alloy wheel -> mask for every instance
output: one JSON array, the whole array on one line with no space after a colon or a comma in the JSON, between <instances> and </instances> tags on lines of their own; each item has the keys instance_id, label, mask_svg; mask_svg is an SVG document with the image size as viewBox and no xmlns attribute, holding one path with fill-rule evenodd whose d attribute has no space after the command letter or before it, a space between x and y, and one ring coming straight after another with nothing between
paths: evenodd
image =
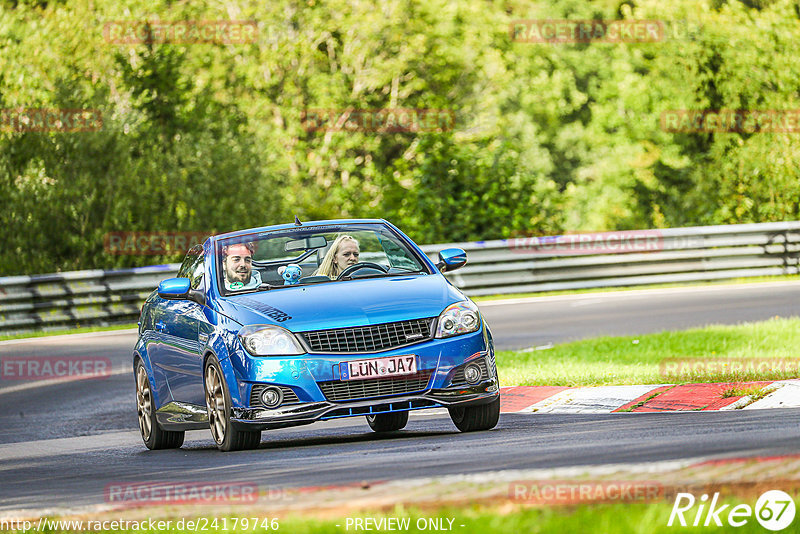
<instances>
[{"instance_id":1,"label":"alloy wheel","mask_svg":"<svg viewBox=\"0 0 800 534\"><path fill-rule=\"evenodd\" d=\"M210 428L213 437L219 445L224 441L227 428L227 413L225 395L221 379L217 370L214 365L209 365L206 370L206 378L205 383L206 395L206 401Z\"/></svg>"},{"instance_id":2,"label":"alloy wheel","mask_svg":"<svg viewBox=\"0 0 800 534\"><path fill-rule=\"evenodd\" d=\"M140 430L145 441L149 440L152 430L152 421L151 417L152 399L149 383L146 371L143 366L139 366L137 372L137 411Z\"/></svg>"}]
</instances>

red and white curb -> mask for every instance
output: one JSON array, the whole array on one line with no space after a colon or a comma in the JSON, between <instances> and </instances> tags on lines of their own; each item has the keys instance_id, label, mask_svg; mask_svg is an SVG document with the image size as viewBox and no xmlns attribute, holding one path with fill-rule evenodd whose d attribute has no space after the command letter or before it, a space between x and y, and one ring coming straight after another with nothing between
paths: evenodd
<instances>
[{"instance_id":1,"label":"red and white curb","mask_svg":"<svg viewBox=\"0 0 800 534\"><path fill-rule=\"evenodd\" d=\"M561 413L664 412L693 411L710 411L744 409L787 408L800 407L800 380L721 383L638 385L582 387L530 386L501 387L501 413ZM733 390L752 390L758 392L754 401L752 395L730 395Z\"/></svg>"}]
</instances>

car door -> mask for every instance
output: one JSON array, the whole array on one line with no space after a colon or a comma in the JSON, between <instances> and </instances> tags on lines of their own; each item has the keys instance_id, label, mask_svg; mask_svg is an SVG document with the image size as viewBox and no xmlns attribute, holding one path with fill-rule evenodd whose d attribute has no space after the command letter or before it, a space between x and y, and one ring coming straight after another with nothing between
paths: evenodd
<instances>
[{"instance_id":1,"label":"car door","mask_svg":"<svg viewBox=\"0 0 800 534\"><path fill-rule=\"evenodd\" d=\"M163 369L174 401L198 405L204 405L202 365L198 336L200 325L205 319L202 305L192 300L168 300L161 303L165 311L161 324L157 324L156 328L161 330L161 348L157 365ZM190 250L179 275L191 279L191 288L205 293L204 264L203 246L199 245Z\"/></svg>"}]
</instances>

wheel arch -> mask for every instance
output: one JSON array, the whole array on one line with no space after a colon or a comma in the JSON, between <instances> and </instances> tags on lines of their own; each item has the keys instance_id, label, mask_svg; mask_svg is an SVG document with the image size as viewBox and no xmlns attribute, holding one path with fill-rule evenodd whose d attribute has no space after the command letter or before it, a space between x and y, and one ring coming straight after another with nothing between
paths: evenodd
<instances>
[{"instance_id":1,"label":"wheel arch","mask_svg":"<svg viewBox=\"0 0 800 534\"><path fill-rule=\"evenodd\" d=\"M154 405L157 409L165 404L161 398L156 382L151 360L145 350L134 349L132 357L132 369L134 380L136 382L136 370L138 362L141 361L150 383L150 394L152 397Z\"/></svg>"},{"instance_id":2,"label":"wheel arch","mask_svg":"<svg viewBox=\"0 0 800 534\"><path fill-rule=\"evenodd\" d=\"M227 385L231 401L233 407L247 407L248 403L242 402L242 392L239 383L238 377L230 358L226 356L225 358L220 358L217 352L212 348L207 347L203 355L202 364L203 371L202 376L203 384L205 389L205 371L209 360L212 356L217 360L224 379Z\"/></svg>"}]
</instances>

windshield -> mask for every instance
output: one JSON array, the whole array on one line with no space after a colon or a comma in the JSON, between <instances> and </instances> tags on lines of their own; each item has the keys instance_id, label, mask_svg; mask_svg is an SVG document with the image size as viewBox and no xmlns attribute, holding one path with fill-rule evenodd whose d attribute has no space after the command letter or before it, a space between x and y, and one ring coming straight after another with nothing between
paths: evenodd
<instances>
[{"instance_id":1,"label":"windshield","mask_svg":"<svg viewBox=\"0 0 800 534\"><path fill-rule=\"evenodd\" d=\"M343 224L292 228L284 230L264 232L220 240L217 246L219 280L223 295L247 291L272 289L280 287L334 282L339 283L347 280L406 274L430 274L422 260L388 227L377 224Z\"/></svg>"}]
</instances>

